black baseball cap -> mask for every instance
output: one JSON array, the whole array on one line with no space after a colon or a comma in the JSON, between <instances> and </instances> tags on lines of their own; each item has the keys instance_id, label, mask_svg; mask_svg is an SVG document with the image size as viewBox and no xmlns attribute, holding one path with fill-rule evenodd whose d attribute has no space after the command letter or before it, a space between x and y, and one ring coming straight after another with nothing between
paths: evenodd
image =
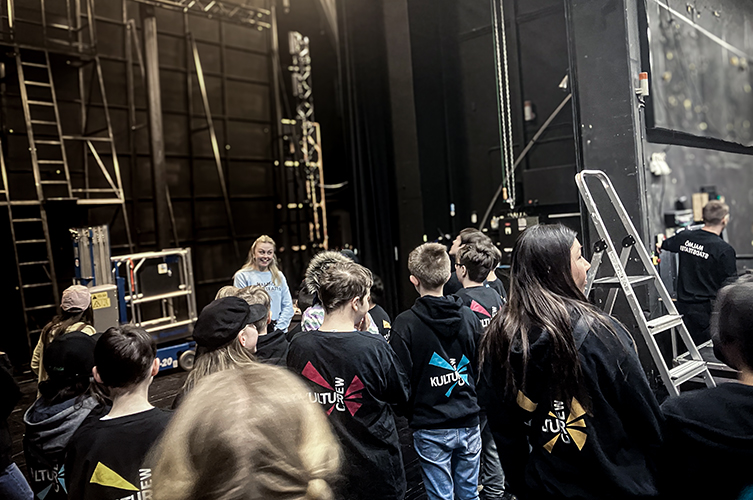
<instances>
[{"instance_id":1,"label":"black baseball cap","mask_svg":"<svg viewBox=\"0 0 753 500\"><path fill-rule=\"evenodd\" d=\"M44 350L43 361L44 368L51 380L67 381L91 376L92 369L95 365L94 350L99 335L91 336L79 331L62 334L53 340Z\"/></svg>"},{"instance_id":2,"label":"black baseball cap","mask_svg":"<svg viewBox=\"0 0 753 500\"><path fill-rule=\"evenodd\" d=\"M194 327L193 338L199 346L211 351L224 346L232 341L246 326L259 320L266 316L267 312L266 307L260 304L250 305L243 299L236 297L225 297L213 301L202 310Z\"/></svg>"}]
</instances>

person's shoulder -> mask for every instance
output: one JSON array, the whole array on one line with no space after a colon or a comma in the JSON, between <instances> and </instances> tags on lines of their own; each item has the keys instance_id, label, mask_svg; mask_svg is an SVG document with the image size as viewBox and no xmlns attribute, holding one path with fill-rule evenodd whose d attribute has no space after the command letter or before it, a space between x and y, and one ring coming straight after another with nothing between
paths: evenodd
<instances>
[{"instance_id":1,"label":"person's shoulder","mask_svg":"<svg viewBox=\"0 0 753 500\"><path fill-rule=\"evenodd\" d=\"M742 411L746 407L749 411L753 410L753 387L735 382L727 382L715 387L684 392L678 396L668 398L660 407L666 416L682 419L704 419L726 408L736 408L736 411Z\"/></svg>"},{"instance_id":2,"label":"person's shoulder","mask_svg":"<svg viewBox=\"0 0 753 500\"><path fill-rule=\"evenodd\" d=\"M293 351L300 348L303 346L310 345L314 340L318 330L303 330L298 333L290 340L289 345L290 350Z\"/></svg>"}]
</instances>

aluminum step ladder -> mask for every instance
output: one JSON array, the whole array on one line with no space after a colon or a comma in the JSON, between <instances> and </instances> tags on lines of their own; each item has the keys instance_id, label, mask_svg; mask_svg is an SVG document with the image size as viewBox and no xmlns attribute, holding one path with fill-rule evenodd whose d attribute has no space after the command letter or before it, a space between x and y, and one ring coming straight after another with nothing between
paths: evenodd
<instances>
[{"instance_id":1,"label":"aluminum step ladder","mask_svg":"<svg viewBox=\"0 0 753 500\"><path fill-rule=\"evenodd\" d=\"M28 348L30 353L34 346L34 336L40 334L43 327L55 312L59 304L59 291L52 256L52 250L46 212L40 200L11 200L5 159L0 142L0 179L2 183L0 191L0 203L6 204L9 220L9 224L16 265L17 279L27 337Z\"/></svg>"},{"instance_id":2,"label":"aluminum step ladder","mask_svg":"<svg viewBox=\"0 0 753 500\"><path fill-rule=\"evenodd\" d=\"M609 287L604 309L607 314L611 314L619 291L623 292L643 336L663 382L671 395L679 395L681 384L700 376L708 387L717 386L706 363L699 352L660 277L628 214L607 175L600 170L584 170L576 175L575 180L600 239L594 246L594 254L587 278L586 297L594 286ZM619 235L624 235L620 242L621 249L619 253L604 221L587 182L587 178L597 178L617 216L615 224L620 223ZM638 286L653 286L662 300L666 314L650 320L646 318L634 290ZM687 350L687 356L675 357L670 368L660 350L656 339L657 335L675 330ZM634 251L644 271L640 275L628 276L625 269ZM595 279L605 253L616 275Z\"/></svg>"}]
</instances>

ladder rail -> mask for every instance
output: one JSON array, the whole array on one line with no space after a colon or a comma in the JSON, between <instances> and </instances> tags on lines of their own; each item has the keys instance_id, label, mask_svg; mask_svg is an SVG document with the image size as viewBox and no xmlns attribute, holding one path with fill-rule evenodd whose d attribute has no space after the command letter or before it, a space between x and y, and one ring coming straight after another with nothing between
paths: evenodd
<instances>
[{"instance_id":1,"label":"ladder rail","mask_svg":"<svg viewBox=\"0 0 753 500\"><path fill-rule=\"evenodd\" d=\"M601 240L597 243L598 247L596 263L597 269L602 261L605 251L618 281L637 323L664 384L672 395L679 395L679 386L686 381L701 374L707 386L712 387L716 385L704 360L677 311L650 258L611 181L603 171L585 170L576 175L575 180L593 223ZM645 271L664 302L669 322L652 321L653 327L648 322L625 269L634 246ZM587 183L586 177L596 177L600 182L624 228L635 241L623 243L623 248L619 255L599 210L592 192ZM671 370L659 349L654 335L669 330L673 334L678 331L694 365L685 365L677 358L672 359L681 363ZM611 289L608 295L606 309L610 315L616 299L617 289ZM597 270L588 275L587 289L589 293L594 282Z\"/></svg>"},{"instance_id":2,"label":"ladder rail","mask_svg":"<svg viewBox=\"0 0 753 500\"><path fill-rule=\"evenodd\" d=\"M65 144L63 137L61 122L54 83L48 51L44 49L44 55L47 67L48 81L49 82L55 118L57 134L59 139L64 172L67 185L68 197L73 198L72 191L71 180L67 158Z\"/></svg>"}]
</instances>

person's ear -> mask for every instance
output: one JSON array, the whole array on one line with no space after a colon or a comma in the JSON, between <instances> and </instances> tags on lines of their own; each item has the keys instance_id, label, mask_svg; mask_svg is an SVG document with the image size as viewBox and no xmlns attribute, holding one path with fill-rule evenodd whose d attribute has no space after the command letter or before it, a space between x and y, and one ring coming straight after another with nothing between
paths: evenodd
<instances>
[{"instance_id":1,"label":"person's ear","mask_svg":"<svg viewBox=\"0 0 753 500\"><path fill-rule=\"evenodd\" d=\"M104 384L98 371L96 366L94 366L92 370L92 374L95 381L100 384L104 385Z\"/></svg>"},{"instance_id":2,"label":"person's ear","mask_svg":"<svg viewBox=\"0 0 753 500\"><path fill-rule=\"evenodd\" d=\"M268 313L267 324L270 324L272 320L272 314L271 309Z\"/></svg>"},{"instance_id":3,"label":"person's ear","mask_svg":"<svg viewBox=\"0 0 753 500\"><path fill-rule=\"evenodd\" d=\"M152 377L156 376L159 371L160 367L160 362L159 358L155 358L153 364L152 363L151 375Z\"/></svg>"},{"instance_id":4,"label":"person's ear","mask_svg":"<svg viewBox=\"0 0 753 500\"><path fill-rule=\"evenodd\" d=\"M245 327L238 335L238 339L242 347L245 347L247 342L247 338L245 334Z\"/></svg>"},{"instance_id":5,"label":"person's ear","mask_svg":"<svg viewBox=\"0 0 753 500\"><path fill-rule=\"evenodd\" d=\"M410 282L412 283L414 287L418 287L420 284L419 280L414 275L410 275L409 278Z\"/></svg>"}]
</instances>

